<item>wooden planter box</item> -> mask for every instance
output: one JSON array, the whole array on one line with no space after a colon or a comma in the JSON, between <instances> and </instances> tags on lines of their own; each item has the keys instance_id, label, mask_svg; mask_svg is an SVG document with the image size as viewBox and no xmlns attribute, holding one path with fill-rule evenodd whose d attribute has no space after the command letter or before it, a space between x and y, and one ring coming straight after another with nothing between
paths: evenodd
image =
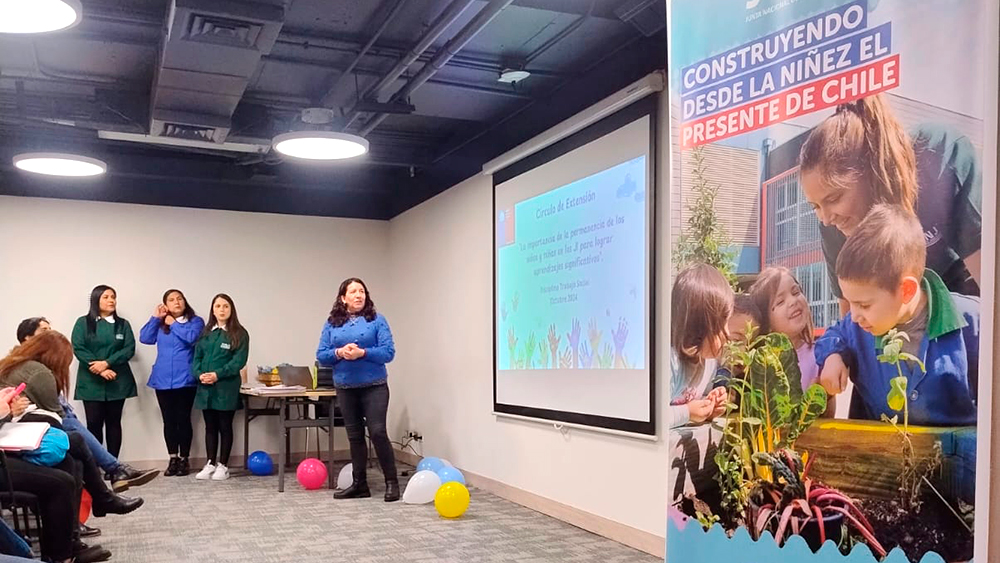
<instances>
[{"instance_id":1,"label":"wooden planter box","mask_svg":"<svg viewBox=\"0 0 1000 563\"><path fill-rule=\"evenodd\" d=\"M837 420L822 419L814 424L795 444L795 449L815 457L811 471L813 477L852 496L883 498L888 499L898 497L898 479L902 466L902 439L896 430L886 423L871 421ZM935 441L942 443L942 467L940 477L931 480L949 500L960 499L971 504L975 498L976 427L918 427L910 426L911 439L917 459L925 459L932 454Z\"/></svg>"}]
</instances>

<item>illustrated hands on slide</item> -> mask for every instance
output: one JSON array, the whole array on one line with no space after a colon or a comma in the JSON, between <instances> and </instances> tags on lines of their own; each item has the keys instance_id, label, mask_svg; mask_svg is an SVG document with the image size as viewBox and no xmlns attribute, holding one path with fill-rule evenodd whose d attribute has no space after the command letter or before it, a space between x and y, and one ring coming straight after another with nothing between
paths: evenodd
<instances>
[{"instance_id":1,"label":"illustrated hands on slide","mask_svg":"<svg viewBox=\"0 0 1000 563\"><path fill-rule=\"evenodd\" d=\"M587 342L582 342L580 346L580 368L588 368L592 367L592 363L594 358L594 354L593 354L588 346Z\"/></svg>"},{"instance_id":2,"label":"illustrated hands on slide","mask_svg":"<svg viewBox=\"0 0 1000 563\"><path fill-rule=\"evenodd\" d=\"M532 331L529 335L527 342L525 344L524 355L525 353L525 368L530 369L534 366L532 364L533 356L535 351L536 339L536 334Z\"/></svg>"},{"instance_id":3,"label":"illustrated hands on slide","mask_svg":"<svg viewBox=\"0 0 1000 563\"><path fill-rule=\"evenodd\" d=\"M549 347L551 352L552 364L552 368L555 368L557 363L559 343L561 338L556 331L555 324L551 324L549 329L548 338Z\"/></svg>"},{"instance_id":4,"label":"illustrated hands on slide","mask_svg":"<svg viewBox=\"0 0 1000 563\"><path fill-rule=\"evenodd\" d=\"M526 366L523 351L518 351L514 360L513 359L515 369L525 369Z\"/></svg>"},{"instance_id":5,"label":"illustrated hands on slide","mask_svg":"<svg viewBox=\"0 0 1000 563\"><path fill-rule=\"evenodd\" d=\"M542 369L549 368L549 349L545 341L539 341L538 346L540 365Z\"/></svg>"},{"instance_id":6,"label":"illustrated hands on slide","mask_svg":"<svg viewBox=\"0 0 1000 563\"><path fill-rule=\"evenodd\" d=\"M568 369L573 367L573 357L574 355L571 349L567 347L564 351L559 358L559 364L560 368L564 369Z\"/></svg>"},{"instance_id":7,"label":"illustrated hands on slide","mask_svg":"<svg viewBox=\"0 0 1000 563\"><path fill-rule=\"evenodd\" d=\"M613 366L614 355L612 346L610 343L606 343L603 349L602 354L598 355L598 363L601 369L609 369Z\"/></svg>"},{"instance_id":8,"label":"illustrated hands on slide","mask_svg":"<svg viewBox=\"0 0 1000 563\"><path fill-rule=\"evenodd\" d=\"M581 326L578 319L574 318L571 331L566 335L572 352L573 366L575 368L579 366L579 347L581 331Z\"/></svg>"},{"instance_id":9,"label":"illustrated hands on slide","mask_svg":"<svg viewBox=\"0 0 1000 563\"><path fill-rule=\"evenodd\" d=\"M615 368L626 368L627 366L622 352L628 335L628 328L626 320L624 318L620 318L618 329L612 332L612 334L615 346Z\"/></svg>"},{"instance_id":10,"label":"illustrated hands on slide","mask_svg":"<svg viewBox=\"0 0 1000 563\"><path fill-rule=\"evenodd\" d=\"M509 328L508 333L508 345L510 362L513 364L515 358L515 354L518 340L515 335L513 328Z\"/></svg>"},{"instance_id":11,"label":"illustrated hands on slide","mask_svg":"<svg viewBox=\"0 0 1000 563\"><path fill-rule=\"evenodd\" d=\"M519 301L519 292L515 292L515 293L512 300L512 308L514 312L517 312Z\"/></svg>"},{"instance_id":12,"label":"illustrated hands on slide","mask_svg":"<svg viewBox=\"0 0 1000 563\"><path fill-rule=\"evenodd\" d=\"M591 318L589 325L588 336L591 348L596 356L602 336L602 332L598 327L596 319Z\"/></svg>"},{"instance_id":13,"label":"illustrated hands on slide","mask_svg":"<svg viewBox=\"0 0 1000 563\"><path fill-rule=\"evenodd\" d=\"M506 307L506 302L501 302L500 309L502 321L506 321L508 314Z\"/></svg>"}]
</instances>

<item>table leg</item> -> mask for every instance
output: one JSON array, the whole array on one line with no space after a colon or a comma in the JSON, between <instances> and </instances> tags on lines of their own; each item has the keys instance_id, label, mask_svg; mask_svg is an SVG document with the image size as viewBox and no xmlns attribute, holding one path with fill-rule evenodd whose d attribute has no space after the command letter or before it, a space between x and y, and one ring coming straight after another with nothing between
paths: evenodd
<instances>
[{"instance_id":1,"label":"table leg","mask_svg":"<svg viewBox=\"0 0 1000 563\"><path fill-rule=\"evenodd\" d=\"M334 416L335 398L331 398L329 404L329 417L328 435L329 445L328 478L329 481L328 486L329 489L335 489L334 466L334 443L334 432L335 428L334 423Z\"/></svg>"},{"instance_id":2,"label":"table leg","mask_svg":"<svg viewBox=\"0 0 1000 563\"><path fill-rule=\"evenodd\" d=\"M284 435L285 445L285 450L289 460L290 460L292 452L291 443L291 434L290 429L286 427ZM283 421L287 421L290 420L290 411L291 405L287 401L287 399L282 399L283 403L282 411Z\"/></svg>"},{"instance_id":3,"label":"table leg","mask_svg":"<svg viewBox=\"0 0 1000 563\"><path fill-rule=\"evenodd\" d=\"M244 470L248 470L249 444L249 426L250 418L248 413L250 405L249 397L246 395L243 396L244 410Z\"/></svg>"},{"instance_id":4,"label":"table leg","mask_svg":"<svg viewBox=\"0 0 1000 563\"><path fill-rule=\"evenodd\" d=\"M287 453L286 446L286 440L288 436L288 429L286 425L287 416L286 405L286 399L282 397L279 399L280 403L279 410L281 413L280 417L281 431L281 436L279 439L279 480L278 491L283 493L284 487L284 482L286 458Z\"/></svg>"}]
</instances>

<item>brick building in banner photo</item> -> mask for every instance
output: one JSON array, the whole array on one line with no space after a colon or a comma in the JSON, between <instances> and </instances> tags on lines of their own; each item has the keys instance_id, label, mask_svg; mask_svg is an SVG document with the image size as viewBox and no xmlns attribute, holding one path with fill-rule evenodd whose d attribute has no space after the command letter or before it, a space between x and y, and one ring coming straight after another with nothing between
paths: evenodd
<instances>
[{"instance_id":1,"label":"brick building in banner photo","mask_svg":"<svg viewBox=\"0 0 1000 563\"><path fill-rule=\"evenodd\" d=\"M701 150L706 169L705 180L719 187L715 204L716 210L736 253L736 271L743 285L749 285L763 267L783 266L792 270L802 286L810 305L816 328L828 327L838 319L838 302L832 291L821 248L818 218L805 198L799 184L799 152L811 129L833 111L825 110L786 122L772 125L764 131L755 131L679 153L675 143L671 170L683 189L671 192L671 236L674 241L686 226L693 197L693 150ZM909 129L927 121L945 125L967 136L979 155L982 150L982 125L978 119L887 92L886 97L896 117ZM672 134L677 134L677 119L671 117Z\"/></svg>"}]
</instances>

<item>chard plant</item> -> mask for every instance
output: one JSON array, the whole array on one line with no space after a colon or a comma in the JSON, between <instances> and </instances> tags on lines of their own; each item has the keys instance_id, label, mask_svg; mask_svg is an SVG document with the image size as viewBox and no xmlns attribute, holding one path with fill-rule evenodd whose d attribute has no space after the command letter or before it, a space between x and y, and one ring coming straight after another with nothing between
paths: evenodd
<instances>
[{"instance_id":1,"label":"chard plant","mask_svg":"<svg viewBox=\"0 0 1000 563\"><path fill-rule=\"evenodd\" d=\"M758 335L755 328L748 323L745 340L729 344L727 351L728 363L736 374L728 384L732 401L727 406L725 416L719 427L723 434L715 459L719 472L716 478L722 493L722 508L728 524L750 526L753 518L750 496L758 481L771 481L774 467L758 454L772 454L784 448L793 448L796 439L826 410L827 394L820 385L812 385L803 393L797 355L786 335L778 333Z\"/></svg>"}]
</instances>

